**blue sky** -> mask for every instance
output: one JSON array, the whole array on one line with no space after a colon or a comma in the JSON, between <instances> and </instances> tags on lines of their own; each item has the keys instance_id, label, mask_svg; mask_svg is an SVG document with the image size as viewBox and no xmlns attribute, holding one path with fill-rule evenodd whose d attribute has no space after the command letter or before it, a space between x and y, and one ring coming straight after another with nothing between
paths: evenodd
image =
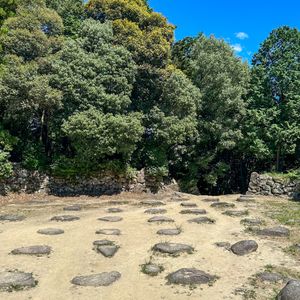
<instances>
[{"instance_id":1,"label":"blue sky","mask_svg":"<svg viewBox=\"0 0 300 300\"><path fill-rule=\"evenodd\" d=\"M212 34L219 38L223 38L233 46L237 54L248 60L251 60L252 55L258 50L259 46L272 30L282 25L286 25L300 29L300 0L286 0L282 1L274 0L239 0L171 0L149 0L150 5L155 11L163 13L168 19L172 23L177 26L176 33L176 39L178 40L188 36L194 36L203 31L207 35Z\"/></svg>"}]
</instances>

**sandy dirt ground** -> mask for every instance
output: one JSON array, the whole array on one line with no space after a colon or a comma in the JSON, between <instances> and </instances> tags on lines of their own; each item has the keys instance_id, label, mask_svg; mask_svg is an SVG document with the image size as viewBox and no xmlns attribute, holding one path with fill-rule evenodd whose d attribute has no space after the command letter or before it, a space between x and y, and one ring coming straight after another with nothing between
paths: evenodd
<instances>
[{"instance_id":1,"label":"sandy dirt ground","mask_svg":"<svg viewBox=\"0 0 300 300\"><path fill-rule=\"evenodd\" d=\"M192 224L186 221L197 216L179 214L182 209L179 202L171 201L171 194L162 194L157 196L126 194L109 197L84 197L62 198L47 196L14 196L1 198L0 214L15 213L26 215L26 220L19 222L0 222L0 271L13 270L32 272L38 283L37 287L26 290L10 292L0 292L0 299L7 300L13 299L56 300L82 299L113 300L157 300L161 299L170 300L198 299L207 300L232 299L271 299L272 289L264 289L252 298L240 292L250 286L250 277L265 269L265 265L283 266L294 271L300 271L300 262L282 250L291 242L286 238L265 238L248 233L240 222L243 217L231 217L222 214L223 210L210 207L210 203L202 201L205 196L182 195L208 212L207 216L217 220L214 225ZM193 267L219 277L212 285L186 286L170 285L166 284L166 275L179 269ZM72 285L70 281L76 276L93 274L118 270L121 274L121 278L110 286L104 287L82 287ZM146 206L139 204L144 199L159 199L165 201L166 216L175 219L175 224L151 224L146 221L153 216L144 213ZM177 257L156 254L151 251L152 245L165 241L188 244L196 248L193 254L183 254ZM236 203L237 195L218 197L223 201L235 203L236 210L249 209L249 217L260 217L270 226L276 224L271 218L266 218L261 204L269 199L262 197L257 199L256 203ZM232 244L245 239L255 239L260 247L256 252L243 256L238 256L229 251L215 246L215 242L228 242ZM49 245L53 250L49 256L40 257L9 254L12 250L20 246ZM114 240L121 247L113 258L106 258L93 250L93 241L102 239ZM141 265L150 260L163 266L165 270L154 278L141 272ZM156 235L157 230L165 228L174 228L179 225L183 232L177 236L170 237ZM52 216L65 214L79 216L80 220L69 222L54 222L49 220ZM37 230L50 227L61 228L66 232L62 235L50 236L38 234ZM118 228L123 233L119 236L106 236L94 234L97 229ZM122 222L112 223L101 222L97 218L114 214L123 217ZM83 210L76 212L64 212L63 207L70 204L82 204ZM124 209L122 213L110 214L105 210L110 207L118 207Z\"/></svg>"}]
</instances>

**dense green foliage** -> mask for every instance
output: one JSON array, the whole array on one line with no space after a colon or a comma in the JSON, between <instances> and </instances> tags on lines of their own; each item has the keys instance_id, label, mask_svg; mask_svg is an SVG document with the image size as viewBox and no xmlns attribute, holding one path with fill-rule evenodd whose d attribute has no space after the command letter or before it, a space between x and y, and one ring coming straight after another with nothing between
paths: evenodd
<instances>
[{"instance_id":1,"label":"dense green foliage","mask_svg":"<svg viewBox=\"0 0 300 300\"><path fill-rule=\"evenodd\" d=\"M43 169L61 176L93 174L105 169L115 172L130 172L134 169L144 168L148 175L160 180L167 176L177 178L183 190L214 194L245 190L248 175L254 170L268 172L279 170L285 172L299 168L300 147L300 34L298 30L285 27L274 30L261 46L250 67L239 58L225 41L202 35L173 43L174 28L164 16L153 11L145 0L91 0L87 2L79 0L0 0L0 47L1 51L0 82L0 178L10 176L13 162L18 162L28 169Z\"/></svg>"}]
</instances>

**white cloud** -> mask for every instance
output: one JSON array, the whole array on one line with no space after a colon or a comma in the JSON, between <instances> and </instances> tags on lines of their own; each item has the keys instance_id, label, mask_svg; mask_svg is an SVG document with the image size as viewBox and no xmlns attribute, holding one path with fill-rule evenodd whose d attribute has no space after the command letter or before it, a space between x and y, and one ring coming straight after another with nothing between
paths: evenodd
<instances>
[{"instance_id":1,"label":"white cloud","mask_svg":"<svg viewBox=\"0 0 300 300\"><path fill-rule=\"evenodd\" d=\"M239 32L235 34L236 38L237 38L241 40L243 40L249 38L248 34L244 32Z\"/></svg>"},{"instance_id":2,"label":"white cloud","mask_svg":"<svg viewBox=\"0 0 300 300\"><path fill-rule=\"evenodd\" d=\"M236 52L238 53L242 52L243 49L241 45L239 44L233 44L235 45L231 45L232 49Z\"/></svg>"}]
</instances>

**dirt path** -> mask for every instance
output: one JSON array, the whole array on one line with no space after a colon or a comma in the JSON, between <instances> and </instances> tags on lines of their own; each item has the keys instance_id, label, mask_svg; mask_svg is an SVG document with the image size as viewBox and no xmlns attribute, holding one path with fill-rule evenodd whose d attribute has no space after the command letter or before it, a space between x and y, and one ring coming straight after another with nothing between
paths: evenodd
<instances>
[{"instance_id":1,"label":"dirt path","mask_svg":"<svg viewBox=\"0 0 300 300\"><path fill-rule=\"evenodd\" d=\"M199 207L207 210L207 216L216 220L216 224L193 224L186 221L197 216L179 214L182 209L179 202L170 201L171 195L158 196L168 204L162 207L168 210L165 215L175 220L175 224L151 224L146 221L153 216L144 213L146 206L139 204L141 196L124 194L114 197L92 198L70 198L62 199L49 197L50 202L40 203L38 201L10 203L0 208L0 214L9 213L25 213L28 217L22 222L0 222L0 271L17 270L32 272L39 284L30 290L0 293L0 299L64 300L68 299L111 300L166 299L170 300L183 299L247 299L251 299L251 293L243 292L249 288L249 278L264 269L266 265L281 266L300 273L300 263L282 250L291 243L287 238L265 238L248 233L240 222L243 217L232 217L221 214L224 210L212 208L210 204L203 201L203 196L188 196L190 201L197 203ZM211 285L189 286L167 285L165 277L170 273L182 268L192 268L200 269L219 278ZM104 287L86 287L74 286L70 282L73 277L80 275L87 275L118 270L121 274L121 278L110 286ZM194 254L182 254L177 257L155 254L150 250L154 244L165 241L192 245L195 249ZM216 241L233 243L248 239L255 239L260 247L256 252L243 256L238 256L229 251L215 246ZM259 217L265 219L268 225L273 225L273 220L264 218L260 203L266 199L258 199L256 203L248 204L235 202L237 195L220 197L221 201L235 203L237 210L248 208L251 217ZM48 256L40 257L8 254L15 248L34 245L50 245L54 251ZM113 258L106 258L93 250L93 240L109 239L114 241L121 247ZM141 272L141 265L150 260L164 267L164 271L154 278ZM157 230L164 228L175 228L176 225L182 229L181 235L170 237L156 235ZM56 236L37 235L37 230L50 227L61 228L66 232ZM79 216L80 220L69 222L56 222L50 221L51 216L65 214ZM119 236L110 236L96 235L94 231L105 228L118 228L123 233ZM83 210L76 212L63 212L62 207L71 203L79 203L83 205ZM97 218L110 215L123 216L122 222L110 223L101 222ZM109 207L120 207L125 211L111 215L105 211ZM268 299L269 295L266 291L256 295L254 299ZM127 204L110 203L114 201L124 200ZM145 198L154 199L150 195Z\"/></svg>"}]
</instances>

